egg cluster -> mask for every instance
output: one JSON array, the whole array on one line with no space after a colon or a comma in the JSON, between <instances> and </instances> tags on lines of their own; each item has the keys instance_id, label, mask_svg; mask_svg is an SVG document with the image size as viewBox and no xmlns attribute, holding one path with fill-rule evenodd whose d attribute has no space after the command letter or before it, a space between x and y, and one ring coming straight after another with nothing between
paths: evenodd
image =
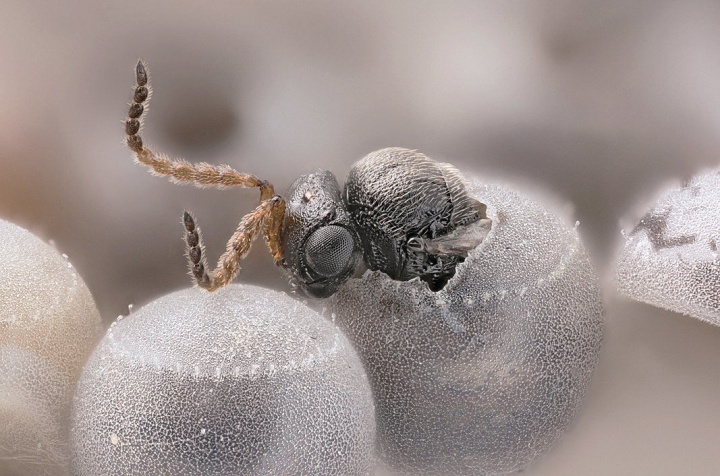
<instances>
[{"instance_id":1,"label":"egg cluster","mask_svg":"<svg viewBox=\"0 0 720 476\"><path fill-rule=\"evenodd\" d=\"M211 294L194 287L166 295L114 323L99 342L100 319L89 293L67 259L25 231L3 222L14 249L1 296L6 311L0 332L0 396L0 414L6 423L0 431L3 471L24 474L178 474L369 475L381 470L392 474L501 474L521 469L552 445L576 415L596 365L602 336L602 308L597 279L575 230L538 204L506 188L473 182L468 191L487 206L493 225L485 241L457 269L457 275L438 293L417 279L400 283L374 271L352 280L328 301L319 301L325 312L319 313L287 294L247 285L232 285Z\"/></svg>"}]
</instances>

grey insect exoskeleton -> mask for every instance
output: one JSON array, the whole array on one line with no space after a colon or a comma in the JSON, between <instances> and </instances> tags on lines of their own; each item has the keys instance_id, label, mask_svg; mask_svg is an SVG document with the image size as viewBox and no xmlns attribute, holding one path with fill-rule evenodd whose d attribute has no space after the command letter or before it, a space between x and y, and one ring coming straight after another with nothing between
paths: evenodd
<instances>
[{"instance_id":1,"label":"grey insect exoskeleton","mask_svg":"<svg viewBox=\"0 0 720 476\"><path fill-rule=\"evenodd\" d=\"M137 161L149 167L154 174L169 177L173 182L206 187L255 187L260 189L261 205L242 218L215 270L208 271L201 231L190 213L185 211L183 220L186 232L186 253L191 274L199 286L212 291L229 283L237 274L254 238L262 231L276 263L288 270L293 281L307 295L327 298L352 276L362 259L370 269L382 271L395 280L409 280L419 276L434 291L440 290L455 273L455 268L482 242L490 227L485 205L470 196L457 170L448 164L435 162L417 151L400 148L388 148L371 153L354 165L342 191L333 173L321 171L302 176L293 183L285 197L276 194L271 183L250 174L239 173L226 165L194 164L158 155L144 145L139 133L140 123L149 94L147 69L140 60L136 66L136 87L125 125L127 144L135 154Z\"/></svg>"}]
</instances>

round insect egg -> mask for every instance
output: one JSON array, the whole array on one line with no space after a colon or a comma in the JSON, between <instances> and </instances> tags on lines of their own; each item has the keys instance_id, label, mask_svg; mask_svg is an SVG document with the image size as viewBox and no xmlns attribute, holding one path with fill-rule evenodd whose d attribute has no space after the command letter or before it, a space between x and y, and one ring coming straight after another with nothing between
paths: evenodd
<instances>
[{"instance_id":1,"label":"round insect egg","mask_svg":"<svg viewBox=\"0 0 720 476\"><path fill-rule=\"evenodd\" d=\"M0 346L0 475L48 475L67 474L68 455L66 451L65 426L71 394L70 382L44 359L29 351L10 346Z\"/></svg>"},{"instance_id":2,"label":"round insect egg","mask_svg":"<svg viewBox=\"0 0 720 476\"><path fill-rule=\"evenodd\" d=\"M86 359L100 335L101 329L99 313L87 287L67 258L52 247L22 228L0 219L0 252L3 256L3 271L0 275L0 394L0 474L65 474L68 456L65 436L71 403L72 390Z\"/></svg>"},{"instance_id":3,"label":"round insect egg","mask_svg":"<svg viewBox=\"0 0 720 476\"><path fill-rule=\"evenodd\" d=\"M245 285L231 285L211 294L195 287L164 296L115 324L97 347L83 373L78 386L73 414L72 447L75 475L184 474L266 474L365 475L372 471L375 426L373 403L368 381L357 355L343 334L317 313L283 293Z\"/></svg>"},{"instance_id":4,"label":"round insect egg","mask_svg":"<svg viewBox=\"0 0 720 476\"><path fill-rule=\"evenodd\" d=\"M101 333L101 319L90 292L68 258L24 229L0 219L0 235L4 236L0 244L0 252L3 256L3 271L0 275L0 307L4 310L0 320L0 346L12 346L26 349L46 359L72 382L77 378L87 358Z\"/></svg>"},{"instance_id":5,"label":"round insect egg","mask_svg":"<svg viewBox=\"0 0 720 476\"><path fill-rule=\"evenodd\" d=\"M551 446L567 427L580 407L598 359L603 327L601 298L597 278L575 231L538 204L503 187L472 181L468 192L487 207L487 213L493 224L484 242L457 266L456 274L440 292L430 292L427 284L417 279L404 282L394 281L381 272L368 272L360 279L350 281L331 298L329 307L363 358L375 396L378 426L378 449L387 467L401 474L424 475L503 474L521 469Z\"/></svg>"}]
</instances>

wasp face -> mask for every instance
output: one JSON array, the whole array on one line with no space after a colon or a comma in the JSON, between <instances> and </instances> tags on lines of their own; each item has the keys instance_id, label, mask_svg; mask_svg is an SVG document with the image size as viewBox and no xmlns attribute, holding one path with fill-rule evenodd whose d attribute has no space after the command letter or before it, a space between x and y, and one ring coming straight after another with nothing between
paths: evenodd
<instances>
[{"instance_id":1,"label":"wasp face","mask_svg":"<svg viewBox=\"0 0 720 476\"><path fill-rule=\"evenodd\" d=\"M285 253L285 265L300 288L307 295L320 298L329 297L353 274L362 255L360 244L340 195L340 188L334 175L327 171L321 171L302 176L294 182L287 194L286 216L283 225L282 240Z\"/></svg>"}]
</instances>

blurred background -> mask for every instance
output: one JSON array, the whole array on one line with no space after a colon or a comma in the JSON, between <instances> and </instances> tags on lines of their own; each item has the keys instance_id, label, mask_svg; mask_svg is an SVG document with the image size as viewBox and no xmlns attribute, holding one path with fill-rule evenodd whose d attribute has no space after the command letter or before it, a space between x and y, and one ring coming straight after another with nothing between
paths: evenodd
<instances>
[{"instance_id":1,"label":"blurred background","mask_svg":"<svg viewBox=\"0 0 720 476\"><path fill-rule=\"evenodd\" d=\"M587 0L466 1L446 2L329 0L246 2L88 2L3 2L0 11L0 105L0 217L29 229L67 254L90 288L106 322L167 292L190 285L183 255L181 216L183 209L194 210L205 233L210 261L214 263L241 217L258 202L257 190L212 191L174 185L135 166L124 144L123 124L134 83L134 64L140 57L149 64L154 93L144 132L145 142L160 151L191 160L223 163L270 180L282 192L298 175L322 168L334 171L341 183L353 163L372 150L390 146L416 148L436 159L450 161L467 173L506 183L555 207L572 222L580 220L580 233L605 284L607 333L602 359L582 413L555 449L528 469L526 475L699 475L720 473L720 408L720 328L615 296L612 280L613 262L623 228L630 229L660 191L720 162L720 4L715 0L593 1ZM288 288L259 241L241 273L240 280L278 289Z\"/></svg>"}]
</instances>

